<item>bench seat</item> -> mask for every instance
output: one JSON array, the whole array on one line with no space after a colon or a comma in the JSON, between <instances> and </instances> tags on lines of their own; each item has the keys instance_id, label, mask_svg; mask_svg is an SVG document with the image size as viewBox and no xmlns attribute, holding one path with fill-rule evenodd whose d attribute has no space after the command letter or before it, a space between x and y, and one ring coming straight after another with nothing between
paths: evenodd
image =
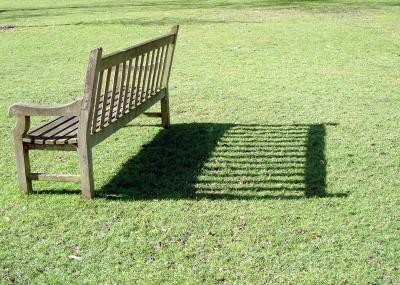
<instances>
[{"instance_id":1,"label":"bench seat","mask_svg":"<svg viewBox=\"0 0 400 285\"><path fill-rule=\"evenodd\" d=\"M33 144L55 144L59 145L68 144L77 144L77 135L79 120L78 116L61 116L47 122L39 127L33 129L26 134L22 138L23 142ZM115 96L113 105L114 109L111 121L116 121L116 109L120 96ZM107 102L106 113L108 113L110 105L110 101L112 93L113 92L109 92L107 96ZM97 122L99 122L102 114L102 108L99 108L97 114ZM146 94L146 92L143 92L144 96L152 96L156 94L154 91L152 94ZM104 101L104 93L101 97L100 104ZM121 103L121 105L120 111L124 109ZM118 90L115 95L119 95ZM141 105L139 101L137 106Z\"/></svg>"},{"instance_id":2,"label":"bench seat","mask_svg":"<svg viewBox=\"0 0 400 285\"><path fill-rule=\"evenodd\" d=\"M77 116L61 116L36 128L24 135L22 139L24 143L39 144L77 144L77 136L78 126L79 120Z\"/></svg>"}]
</instances>

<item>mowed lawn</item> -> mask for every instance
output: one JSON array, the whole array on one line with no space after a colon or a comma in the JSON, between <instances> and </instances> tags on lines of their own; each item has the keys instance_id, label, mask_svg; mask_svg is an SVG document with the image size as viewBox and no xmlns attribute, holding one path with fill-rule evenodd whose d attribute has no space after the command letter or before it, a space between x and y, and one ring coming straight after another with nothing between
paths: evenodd
<instances>
[{"instance_id":1,"label":"mowed lawn","mask_svg":"<svg viewBox=\"0 0 400 285\"><path fill-rule=\"evenodd\" d=\"M397 0L355 1L269 1L265 0L153 1L22 1L0 0L0 26L13 25L17 28L0 30L0 253L0 284L400 284L400 6ZM172 129L162 130L159 119L140 117L94 149L96 200L81 201L78 184L34 182L34 195L26 197L18 192L12 134L16 120L7 116L8 107L15 102L52 104L69 102L82 95L89 50L101 46L108 53L166 33L173 24L181 24L170 83ZM33 172L79 173L76 153L50 152L31 152ZM48 118L35 118L34 124L45 122Z\"/></svg>"}]
</instances>

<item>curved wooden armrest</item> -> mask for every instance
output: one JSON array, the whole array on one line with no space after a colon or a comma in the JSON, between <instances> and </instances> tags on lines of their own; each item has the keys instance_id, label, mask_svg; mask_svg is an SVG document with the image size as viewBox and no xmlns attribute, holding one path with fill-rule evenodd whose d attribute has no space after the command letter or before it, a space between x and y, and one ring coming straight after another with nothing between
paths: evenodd
<instances>
[{"instance_id":1,"label":"curved wooden armrest","mask_svg":"<svg viewBox=\"0 0 400 285\"><path fill-rule=\"evenodd\" d=\"M31 104L17 103L10 106L9 111L9 116L56 116L75 115L79 115L81 109L81 105L82 99L78 99L71 103L67 104L53 105L54 106L45 105Z\"/></svg>"}]
</instances>

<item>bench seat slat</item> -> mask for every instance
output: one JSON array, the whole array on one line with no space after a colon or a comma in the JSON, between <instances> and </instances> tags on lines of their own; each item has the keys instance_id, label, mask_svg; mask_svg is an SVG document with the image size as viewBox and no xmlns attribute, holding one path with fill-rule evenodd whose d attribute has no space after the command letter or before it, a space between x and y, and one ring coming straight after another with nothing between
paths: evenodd
<instances>
[{"instance_id":1,"label":"bench seat slat","mask_svg":"<svg viewBox=\"0 0 400 285\"><path fill-rule=\"evenodd\" d=\"M29 133L30 134L33 136L42 136L49 132L50 131L57 128L61 125L65 124L67 121L72 119L74 117L70 116L60 116L36 128L32 129Z\"/></svg>"},{"instance_id":2,"label":"bench seat slat","mask_svg":"<svg viewBox=\"0 0 400 285\"><path fill-rule=\"evenodd\" d=\"M69 139L69 144L76 144L77 142L76 138L77 130L77 126L78 120L76 116L61 116L63 117L58 117L43 125L33 130L23 137L22 141L26 143L43 144L55 144L57 139ZM66 135L62 134L65 129L76 126L76 132L71 132Z\"/></svg>"}]
</instances>

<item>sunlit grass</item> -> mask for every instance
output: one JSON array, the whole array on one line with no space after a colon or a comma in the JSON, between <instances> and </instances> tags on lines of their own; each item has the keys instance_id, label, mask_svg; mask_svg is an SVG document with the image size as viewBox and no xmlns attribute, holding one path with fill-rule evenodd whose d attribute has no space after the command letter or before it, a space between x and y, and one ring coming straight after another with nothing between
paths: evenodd
<instances>
[{"instance_id":1,"label":"sunlit grass","mask_svg":"<svg viewBox=\"0 0 400 285\"><path fill-rule=\"evenodd\" d=\"M400 5L394 0L380 1L124 1L0 1L0 26L12 25L17 28L0 30L0 133L2 137L0 163L0 283L35 284L161 284L279 284L367 284L399 284L400 135ZM173 24L181 24L170 84L172 129L162 130L157 119L139 118L95 148L94 155L97 200L83 201L79 200L79 185L64 183L34 183L35 195L22 198L17 188L12 132L15 120L7 117L7 107L16 102L47 103L64 103L82 95L88 56L90 49L101 46L108 53L165 33ZM77 154L32 152L32 170L53 173L78 173ZM45 122L46 118L35 118L34 124ZM69 259L70 255L79 256L81 260Z\"/></svg>"}]
</instances>

